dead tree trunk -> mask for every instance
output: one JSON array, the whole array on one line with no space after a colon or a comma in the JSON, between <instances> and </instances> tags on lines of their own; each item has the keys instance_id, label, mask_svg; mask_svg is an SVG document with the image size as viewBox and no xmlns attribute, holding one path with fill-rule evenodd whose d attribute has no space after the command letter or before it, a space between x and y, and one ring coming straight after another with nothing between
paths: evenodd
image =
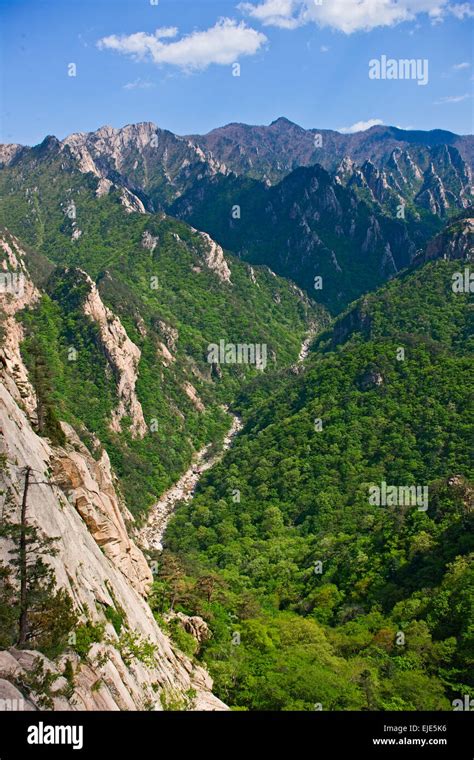
<instances>
[{"instance_id":1,"label":"dead tree trunk","mask_svg":"<svg viewBox=\"0 0 474 760\"><path fill-rule=\"evenodd\" d=\"M27 498L31 469L28 465L25 470L25 478L23 495L21 509L20 530L19 553L20 587L20 603L19 632L18 647L21 648L25 646L26 642L28 625L27 614L27 609L28 605L27 600L27 533L26 512L27 508Z\"/></svg>"}]
</instances>

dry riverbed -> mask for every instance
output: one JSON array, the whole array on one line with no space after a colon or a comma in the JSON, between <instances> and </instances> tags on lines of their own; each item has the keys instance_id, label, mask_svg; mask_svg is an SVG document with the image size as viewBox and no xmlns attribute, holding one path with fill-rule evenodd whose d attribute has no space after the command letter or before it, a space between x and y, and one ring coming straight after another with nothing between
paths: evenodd
<instances>
[{"instance_id":1,"label":"dry riverbed","mask_svg":"<svg viewBox=\"0 0 474 760\"><path fill-rule=\"evenodd\" d=\"M225 437L220 451L215 456L210 456L211 443L196 453L192 464L176 483L167 491L161 497L151 509L148 521L138 534L139 543L146 549L162 550L162 541L168 522L175 510L178 503L182 501L188 502L192 499L199 481L203 473L217 463L231 444L233 439L242 427L242 422L237 416L233 415L232 425Z\"/></svg>"},{"instance_id":2,"label":"dry riverbed","mask_svg":"<svg viewBox=\"0 0 474 760\"><path fill-rule=\"evenodd\" d=\"M162 541L167 525L179 502L189 502L193 497L198 483L203 473L217 463L222 457L224 453L230 446L234 438L242 427L242 422L237 416L233 415L232 425L225 437L220 451L215 456L210 456L211 443L195 454L193 462L189 468L173 486L165 492L152 508L147 522L138 534L138 541L144 549L163 550ZM298 363L302 363L309 353L309 348L314 338L316 330L312 325L301 346Z\"/></svg>"}]
</instances>

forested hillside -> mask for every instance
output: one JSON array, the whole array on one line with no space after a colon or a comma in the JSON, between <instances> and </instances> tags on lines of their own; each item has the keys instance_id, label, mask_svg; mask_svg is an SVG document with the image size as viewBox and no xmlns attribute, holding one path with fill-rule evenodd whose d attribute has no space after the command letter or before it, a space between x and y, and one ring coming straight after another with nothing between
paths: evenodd
<instances>
[{"instance_id":1,"label":"forested hillside","mask_svg":"<svg viewBox=\"0 0 474 760\"><path fill-rule=\"evenodd\" d=\"M222 244L248 261L268 265L279 274L293 279L313 297L336 314L356 297L378 286L400 270L410 265L416 253L441 227L441 219L422 211L421 217L407 201L406 218L397 218L397 208L405 210L403 198L397 193L390 195L391 210L384 214L367 186L357 187L354 181L346 186L316 163L310 167L297 168L279 183L272 186L247 177L217 175L201 180L172 204L171 209L173 214L206 231Z\"/></svg>"},{"instance_id":2,"label":"forested hillside","mask_svg":"<svg viewBox=\"0 0 474 760\"><path fill-rule=\"evenodd\" d=\"M59 153L53 138L27 154L26 163L0 172L0 219L9 232L18 235L25 250L25 264L42 297L19 317L26 329L22 350L31 373L41 363L48 378L41 383L54 419L70 421L93 448L105 447L119 476L130 509L136 514L144 511L188 466L195 451L212 441L217 443L231 423L222 407L232 401L245 379L260 371L250 364L213 366L208 360L208 346L221 341L237 344L266 344L268 365L283 366L296 360L305 333L312 322L324 323L324 310L312 303L297 287L275 276L267 267L251 267L221 249L207 236L164 214L131 213L130 205L138 199L117 188L102 196L98 178L79 172L73 159ZM110 426L122 385L125 396L132 385L137 399L125 399L119 426ZM122 352L119 344L127 339L132 343ZM44 433L54 436L54 422ZM106 324L118 320L110 330Z\"/></svg>"},{"instance_id":3,"label":"forested hillside","mask_svg":"<svg viewBox=\"0 0 474 760\"><path fill-rule=\"evenodd\" d=\"M202 654L216 680L217 693L230 704L245 709L380 709L409 710L450 709L451 699L471 689L472 641L473 558L472 521L472 309L469 292L453 292L453 274L463 268L462 262L437 260L404 275L351 307L329 331L320 335L302 373L280 372L247 386L238 405L245 422L243 433L221 463L206 476L195 500L179 509L168 530L161 582L157 586L157 600L164 590L180 609L205 615L214 633ZM426 502L379 505L369 502L370 486L381 483L426 488Z\"/></svg>"},{"instance_id":4,"label":"forested hillside","mask_svg":"<svg viewBox=\"0 0 474 760\"><path fill-rule=\"evenodd\" d=\"M133 622L137 589L140 595L140 625L152 639L168 633L176 650L210 669L219 706L242 710L444 710L472 687L472 335L471 274L473 218L462 189L457 215L425 246L455 206L438 213L416 210L414 200L405 219L395 218L375 195L380 184L371 166L335 178L319 165L296 168L272 187L248 176L237 176L167 132L158 157L136 145L154 129L141 125L63 141L48 138L36 148L14 151L0 171L1 266L3 271L1 352L9 430L14 423L24 438L6 446L2 464L10 492L21 495L15 471L18 449L26 462L30 446L52 489L44 514L46 534L55 527L54 510L67 496L70 522L80 518L91 557L90 577L111 577L122 602L117 605L111 592L102 611L102 588L95 588L92 602L79 593L75 609L88 637L81 656L102 639L106 624L122 636L121 604ZM236 358L235 347L265 347L265 366ZM449 161L454 154L434 146L446 165L446 182L468 176ZM233 414L235 439L221 462L218 455ZM4 641L15 641L9 603L0 610L5 619ZM151 539L136 548L126 530L140 542L133 516ZM78 558L69 544L63 547L66 567L77 568ZM133 594L114 577L116 557ZM156 524L165 532L156 537L150 516L161 509ZM66 619L56 651L66 651ZM154 208L158 202L195 225ZM192 699L180 686L179 710ZM172 498L167 491L184 477L184 484ZM211 358L210 346L222 346L224 354ZM46 632L42 651L52 652ZM315 337L308 358L308 336Z\"/></svg>"}]
</instances>

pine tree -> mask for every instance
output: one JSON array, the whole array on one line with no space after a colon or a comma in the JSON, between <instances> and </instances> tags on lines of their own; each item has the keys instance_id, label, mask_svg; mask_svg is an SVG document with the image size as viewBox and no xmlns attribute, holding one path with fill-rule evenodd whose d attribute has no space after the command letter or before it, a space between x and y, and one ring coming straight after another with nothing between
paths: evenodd
<instances>
[{"instance_id":1,"label":"pine tree","mask_svg":"<svg viewBox=\"0 0 474 760\"><path fill-rule=\"evenodd\" d=\"M63 647L69 632L77 621L69 595L62 589L57 589L53 569L43 558L56 556L57 551L54 546L57 539L44 536L38 528L29 523L27 512L30 487L38 485L49 485L45 480L33 481L34 471L28 466L23 469L23 490L19 522L14 519L14 505L11 493L7 495L6 504L1 517L0 526L0 536L9 539L14 546L9 550L12 557L10 562L11 568L2 568L2 582L10 591L15 581L19 588L18 602L13 607L16 620L16 637L10 644L14 644L19 648L36 648L55 657ZM11 635L11 618L7 619Z\"/></svg>"},{"instance_id":2,"label":"pine tree","mask_svg":"<svg viewBox=\"0 0 474 760\"><path fill-rule=\"evenodd\" d=\"M31 378L36 394L36 405L37 429L39 434L49 437L53 444L64 445L65 441L65 436L60 424L54 408L53 400L53 382L52 375L39 342L35 338L30 345L30 352L32 365Z\"/></svg>"}]
</instances>

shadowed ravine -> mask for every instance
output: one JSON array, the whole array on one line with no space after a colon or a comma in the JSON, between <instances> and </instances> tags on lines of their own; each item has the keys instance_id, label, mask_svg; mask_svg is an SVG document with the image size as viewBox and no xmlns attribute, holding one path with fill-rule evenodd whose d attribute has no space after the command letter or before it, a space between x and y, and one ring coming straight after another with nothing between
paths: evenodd
<instances>
[{"instance_id":1,"label":"shadowed ravine","mask_svg":"<svg viewBox=\"0 0 474 760\"><path fill-rule=\"evenodd\" d=\"M231 427L223 440L222 447L216 455L210 456L212 443L205 446L195 454L192 464L175 484L163 494L151 509L148 521L138 534L138 542L145 549L163 550L162 541L167 525L177 506L182 501L189 502L193 497L202 474L221 460L226 450L230 448L235 437L242 428L242 423L239 417L226 410L233 418ZM315 326L311 325L310 329L302 342L297 362L300 363L307 358L311 344L314 339L316 331Z\"/></svg>"}]
</instances>

